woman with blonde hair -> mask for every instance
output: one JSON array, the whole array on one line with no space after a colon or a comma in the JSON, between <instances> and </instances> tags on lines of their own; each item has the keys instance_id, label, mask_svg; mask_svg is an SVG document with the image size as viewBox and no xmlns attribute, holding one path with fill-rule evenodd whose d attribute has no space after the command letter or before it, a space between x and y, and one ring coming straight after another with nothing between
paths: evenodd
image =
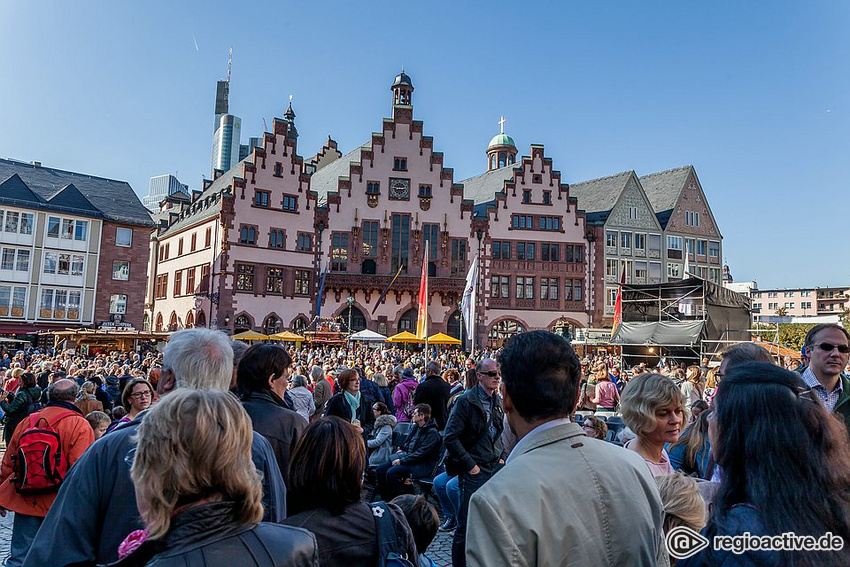
<instances>
[{"instance_id":1,"label":"woman with blonde hair","mask_svg":"<svg viewBox=\"0 0 850 567\"><path fill-rule=\"evenodd\" d=\"M659 490L664 510L664 519L663 526L665 534L677 527L683 526L698 532L705 526L707 521L706 504L701 494L696 480L680 473L676 473L671 475L655 477ZM670 557L671 566L676 565L677 559Z\"/></svg>"},{"instance_id":2,"label":"woman with blonde hair","mask_svg":"<svg viewBox=\"0 0 850 567\"><path fill-rule=\"evenodd\" d=\"M685 377L679 386L682 393L683 401L686 411L686 417L690 419L690 408L695 402L702 399L703 389L701 382L701 373L698 366L691 366L687 368Z\"/></svg>"},{"instance_id":3,"label":"woman with blonde hair","mask_svg":"<svg viewBox=\"0 0 850 567\"><path fill-rule=\"evenodd\" d=\"M94 383L88 381L83 383L78 396L74 403L82 411L84 416L85 416L94 411L103 412L103 404L95 398L96 386Z\"/></svg>"},{"instance_id":4,"label":"woman with blonde hair","mask_svg":"<svg viewBox=\"0 0 850 567\"><path fill-rule=\"evenodd\" d=\"M630 429L636 434L636 438L625 445L627 449L634 450L642 456L654 475L668 475L674 472L664 446L668 443L676 442L684 421L684 407L680 390L670 378L659 374L645 374L632 379L621 398L620 404L623 420Z\"/></svg>"},{"instance_id":5,"label":"woman with blonde hair","mask_svg":"<svg viewBox=\"0 0 850 567\"><path fill-rule=\"evenodd\" d=\"M119 548L119 561L112 565L122 567L148 565L204 565L208 567L230 567L234 565L260 567L281 567L285 565L317 565L318 559L315 538L307 531L270 523L259 523L263 515L261 482L251 458L252 430L250 418L236 399L229 392L180 389L168 395L147 414L138 429L138 439L131 470L139 511L145 526L145 531L131 533Z\"/></svg>"}]
</instances>

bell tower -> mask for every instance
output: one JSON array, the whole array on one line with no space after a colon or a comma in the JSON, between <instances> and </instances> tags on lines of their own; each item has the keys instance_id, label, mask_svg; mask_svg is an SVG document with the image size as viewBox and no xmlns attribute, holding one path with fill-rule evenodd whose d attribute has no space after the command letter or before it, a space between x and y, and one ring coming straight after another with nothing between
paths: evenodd
<instances>
[{"instance_id":1,"label":"bell tower","mask_svg":"<svg viewBox=\"0 0 850 567\"><path fill-rule=\"evenodd\" d=\"M393 118L396 118L398 111L404 111L404 114L412 115L412 95L414 88L410 77L402 71L396 76L392 85L391 90L393 94Z\"/></svg>"}]
</instances>

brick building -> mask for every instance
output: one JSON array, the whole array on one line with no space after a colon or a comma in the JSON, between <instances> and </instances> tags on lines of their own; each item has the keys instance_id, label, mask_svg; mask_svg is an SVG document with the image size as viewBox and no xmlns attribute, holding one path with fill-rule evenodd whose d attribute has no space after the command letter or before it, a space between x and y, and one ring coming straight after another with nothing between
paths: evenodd
<instances>
[{"instance_id":1,"label":"brick building","mask_svg":"<svg viewBox=\"0 0 850 567\"><path fill-rule=\"evenodd\" d=\"M121 322L141 329L148 262L147 249L153 222L133 189L125 182L10 160L0 160L0 215L2 219L0 237L0 332L24 334L48 329Z\"/></svg>"},{"instance_id":2,"label":"brick building","mask_svg":"<svg viewBox=\"0 0 850 567\"><path fill-rule=\"evenodd\" d=\"M219 172L188 198L176 195L162 203L161 226L151 243L151 273L146 312L151 330L166 330L201 324L234 331L250 329L269 333L284 329L300 330L311 325L318 310L323 317L338 317L355 331L367 328L385 335L415 329L419 278L427 249L430 293L429 330L462 338L460 307L466 274L476 254L481 260L476 344L497 345L516 332L543 328L574 336L577 330L609 323L620 266L625 266L628 281L661 281L682 276L682 246L692 246L691 271L709 277L720 256L720 235L692 167L641 177L631 172L569 186L541 145L532 144L529 155L520 157L514 141L502 130L486 147L486 172L458 182L420 120L414 120L413 83L403 72L391 84L392 118L385 118L366 143L343 155L332 138L310 159L297 155L297 133L291 106L251 155L227 172ZM399 275L384 303L376 305L378 296L398 271ZM327 270L321 305L317 305L319 283Z\"/></svg>"}]
</instances>

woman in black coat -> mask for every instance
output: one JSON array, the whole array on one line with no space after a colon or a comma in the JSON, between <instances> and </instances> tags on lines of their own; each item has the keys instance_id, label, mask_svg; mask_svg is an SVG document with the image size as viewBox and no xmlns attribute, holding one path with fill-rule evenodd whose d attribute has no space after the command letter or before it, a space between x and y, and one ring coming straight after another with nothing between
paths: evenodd
<instances>
[{"instance_id":1,"label":"woman in black coat","mask_svg":"<svg viewBox=\"0 0 850 567\"><path fill-rule=\"evenodd\" d=\"M340 368L336 376L340 391L328 401L326 409L325 416L336 416L354 425L366 440L373 429L375 418L369 405L365 401L360 391L360 379L356 370L347 368Z\"/></svg>"},{"instance_id":2,"label":"woman in black coat","mask_svg":"<svg viewBox=\"0 0 850 567\"><path fill-rule=\"evenodd\" d=\"M112 566L129 567L152 565L163 567L202 565L209 567L251 567L318 566L318 551L315 537L305 530L261 521L263 515L261 483L251 458L252 427L249 417L236 399L229 392L180 389L166 396L148 412L138 430L138 442L131 471L139 508L146 530L131 533L119 547L119 560Z\"/></svg>"}]
</instances>

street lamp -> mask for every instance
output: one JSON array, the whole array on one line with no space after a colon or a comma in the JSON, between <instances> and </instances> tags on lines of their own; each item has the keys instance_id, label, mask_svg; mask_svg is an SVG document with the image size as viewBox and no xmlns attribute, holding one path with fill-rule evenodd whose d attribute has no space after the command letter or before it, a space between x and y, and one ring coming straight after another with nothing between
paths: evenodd
<instances>
[{"instance_id":1,"label":"street lamp","mask_svg":"<svg viewBox=\"0 0 850 567\"><path fill-rule=\"evenodd\" d=\"M351 326L352 324L352 316L353 306L355 299L351 296L347 297L348 311L348 325L349 333L353 332Z\"/></svg>"}]
</instances>

